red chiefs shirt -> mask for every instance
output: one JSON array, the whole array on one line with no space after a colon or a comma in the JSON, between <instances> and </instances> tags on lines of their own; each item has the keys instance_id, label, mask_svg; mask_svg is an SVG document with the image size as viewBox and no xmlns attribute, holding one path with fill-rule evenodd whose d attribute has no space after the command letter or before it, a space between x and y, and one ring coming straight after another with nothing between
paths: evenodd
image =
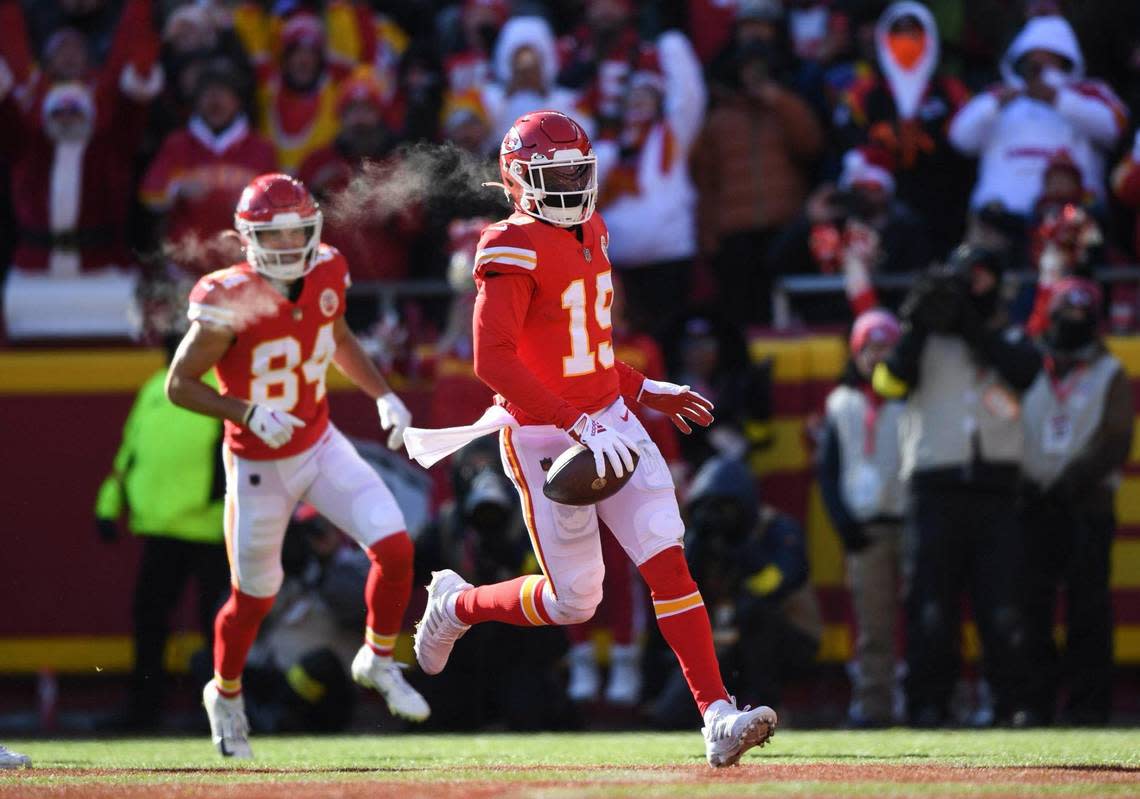
<instances>
[{"instance_id":1,"label":"red chiefs shirt","mask_svg":"<svg viewBox=\"0 0 1140 799\"><path fill-rule=\"evenodd\" d=\"M598 213L580 227L581 239L572 230L547 224L521 213L485 228L476 251L474 275L478 291L474 319L475 371L498 395L497 400L523 424L554 424L568 429L583 412L594 413L611 404L624 389L623 365L616 361L612 338L611 308L614 288L608 253L608 231Z\"/></svg>"},{"instance_id":2,"label":"red chiefs shirt","mask_svg":"<svg viewBox=\"0 0 1140 799\"><path fill-rule=\"evenodd\" d=\"M190 294L189 319L230 328L237 337L215 368L221 393L290 413L306 422L283 447L273 450L245 428L225 420L225 442L234 454L256 461L291 457L313 446L328 427L329 415L325 384L327 369L336 349L334 322L344 314L345 290L350 283L347 262L335 248L321 244L316 266L306 276L298 301L290 302L246 262L201 277Z\"/></svg>"},{"instance_id":3,"label":"red chiefs shirt","mask_svg":"<svg viewBox=\"0 0 1140 799\"><path fill-rule=\"evenodd\" d=\"M276 158L272 144L262 136L249 130L248 124L242 119L220 136L212 136L202 123L192 121L188 128L170 133L146 172L140 187L140 198L150 209L168 213L167 239L177 242L192 234L204 240L232 227L234 209L245 186L256 176L276 169Z\"/></svg>"}]
</instances>

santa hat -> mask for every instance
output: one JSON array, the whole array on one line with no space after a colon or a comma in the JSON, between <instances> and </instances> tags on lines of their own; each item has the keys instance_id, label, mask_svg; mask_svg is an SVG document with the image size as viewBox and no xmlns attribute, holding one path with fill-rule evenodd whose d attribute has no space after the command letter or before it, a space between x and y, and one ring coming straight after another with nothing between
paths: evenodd
<instances>
[{"instance_id":1,"label":"santa hat","mask_svg":"<svg viewBox=\"0 0 1140 799\"><path fill-rule=\"evenodd\" d=\"M893 194L895 189L894 171L895 167L894 159L889 152L882 148L871 146L861 146L848 151L843 158L843 166L839 181L840 188L847 189L858 184L873 183L882 187L888 192Z\"/></svg>"},{"instance_id":2,"label":"santa hat","mask_svg":"<svg viewBox=\"0 0 1140 799\"><path fill-rule=\"evenodd\" d=\"M76 111L83 114L89 120L94 118L95 110L94 102L90 89L82 83L76 82L58 83L50 89L43 100L42 112L45 119L55 113L60 111L69 110Z\"/></svg>"},{"instance_id":3,"label":"santa hat","mask_svg":"<svg viewBox=\"0 0 1140 799\"><path fill-rule=\"evenodd\" d=\"M849 345L851 353L856 354L862 351L866 345L871 343L878 344L895 345L901 336L901 327L896 317L888 311L880 309L873 309L864 312L858 316L854 323L849 339Z\"/></svg>"},{"instance_id":4,"label":"santa hat","mask_svg":"<svg viewBox=\"0 0 1140 799\"><path fill-rule=\"evenodd\" d=\"M323 24L319 18L312 14L302 13L290 17L283 27L281 35L282 49L287 50L296 46L302 46L317 49L323 49L325 44L325 32Z\"/></svg>"},{"instance_id":5,"label":"santa hat","mask_svg":"<svg viewBox=\"0 0 1140 799\"><path fill-rule=\"evenodd\" d=\"M650 88L662 94L665 89L664 77L659 60L655 51L651 50L643 50L639 55L629 81L629 89L642 88Z\"/></svg>"}]
</instances>

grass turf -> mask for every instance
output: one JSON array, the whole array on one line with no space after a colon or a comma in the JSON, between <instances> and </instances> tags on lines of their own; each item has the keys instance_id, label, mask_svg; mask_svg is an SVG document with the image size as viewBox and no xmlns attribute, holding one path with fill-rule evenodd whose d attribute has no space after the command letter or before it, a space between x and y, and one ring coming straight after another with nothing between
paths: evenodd
<instances>
[{"instance_id":1,"label":"grass turf","mask_svg":"<svg viewBox=\"0 0 1140 799\"><path fill-rule=\"evenodd\" d=\"M409 796L460 790L501 786L490 795L599 796L724 796L789 794L800 796L1140 796L1140 730L947 731L929 732L893 730L879 732L782 731L767 748L752 751L744 760L745 768L714 772L704 766L703 745L698 733L395 735L324 737L267 736L253 739L256 760L239 764L220 760L206 738L5 741L10 748L31 755L35 769L0 773L0 796L83 795L84 786L109 791L115 787L152 786L154 796L189 785L233 790L271 784L289 799L329 795L327 783L367 783L379 789L403 787Z\"/></svg>"}]
</instances>

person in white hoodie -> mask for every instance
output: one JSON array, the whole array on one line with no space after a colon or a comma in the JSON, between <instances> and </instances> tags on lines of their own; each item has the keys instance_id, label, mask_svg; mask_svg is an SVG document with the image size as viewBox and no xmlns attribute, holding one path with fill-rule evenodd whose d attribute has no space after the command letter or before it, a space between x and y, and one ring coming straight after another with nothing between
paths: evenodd
<instances>
[{"instance_id":1,"label":"person in white hoodie","mask_svg":"<svg viewBox=\"0 0 1140 799\"><path fill-rule=\"evenodd\" d=\"M598 210L604 213L611 237L607 254L621 276L630 319L639 328L655 334L661 334L673 318L665 309L683 310L680 302L687 296L692 260L697 252L696 217L697 194L689 170L689 155L703 124L707 92L701 66L687 37L675 29L660 35L654 50L645 52L630 77L618 135L596 141L599 191Z\"/></svg>"},{"instance_id":2,"label":"person in white hoodie","mask_svg":"<svg viewBox=\"0 0 1140 799\"><path fill-rule=\"evenodd\" d=\"M1084 77L1084 59L1072 27L1061 16L1041 16L1030 19L1011 44L1001 62L1002 82L967 103L951 122L948 138L960 152L980 158L978 179L969 202L974 211L996 200L1015 213L1028 216L1040 192L1045 165L1059 149L1068 149L1080 170L1085 189L1102 201L1105 193L1105 158L1127 126L1127 110L1106 83Z\"/></svg>"},{"instance_id":3,"label":"person in white hoodie","mask_svg":"<svg viewBox=\"0 0 1140 799\"><path fill-rule=\"evenodd\" d=\"M518 16L508 20L499 33L494 49L492 65L493 81L489 81L482 87L481 98L489 119L489 130L496 131L508 130L517 118L529 112L541 109L554 110L573 115L592 137L595 133L591 120L575 107L578 95L575 91L556 85L555 80L558 68L558 54L553 31L545 18L537 16ZM500 142L497 137L492 144L496 148Z\"/></svg>"}]
</instances>

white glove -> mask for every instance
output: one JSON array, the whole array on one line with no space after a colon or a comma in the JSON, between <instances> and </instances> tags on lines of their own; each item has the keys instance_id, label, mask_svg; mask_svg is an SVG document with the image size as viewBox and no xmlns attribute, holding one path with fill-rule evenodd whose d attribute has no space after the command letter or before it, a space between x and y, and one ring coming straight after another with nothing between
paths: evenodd
<instances>
[{"instance_id":1,"label":"white glove","mask_svg":"<svg viewBox=\"0 0 1140 799\"><path fill-rule=\"evenodd\" d=\"M393 392L389 391L376 400L382 430L389 431L387 446L393 450L398 450L403 444L403 435L406 428L410 425L412 418L411 413L399 397Z\"/></svg>"},{"instance_id":2,"label":"white glove","mask_svg":"<svg viewBox=\"0 0 1140 799\"><path fill-rule=\"evenodd\" d=\"M605 459L609 460L616 477L621 478L627 470L632 471L634 467L631 450L635 446L625 436L607 427L583 413L568 432L570 436L590 450L594 455L598 477L605 477Z\"/></svg>"},{"instance_id":3,"label":"white glove","mask_svg":"<svg viewBox=\"0 0 1140 799\"><path fill-rule=\"evenodd\" d=\"M268 446L273 449L279 448L287 443L292 438L295 428L306 426L304 422L291 414L262 405L254 404L249 409L243 422L243 426L255 435Z\"/></svg>"}]
</instances>

